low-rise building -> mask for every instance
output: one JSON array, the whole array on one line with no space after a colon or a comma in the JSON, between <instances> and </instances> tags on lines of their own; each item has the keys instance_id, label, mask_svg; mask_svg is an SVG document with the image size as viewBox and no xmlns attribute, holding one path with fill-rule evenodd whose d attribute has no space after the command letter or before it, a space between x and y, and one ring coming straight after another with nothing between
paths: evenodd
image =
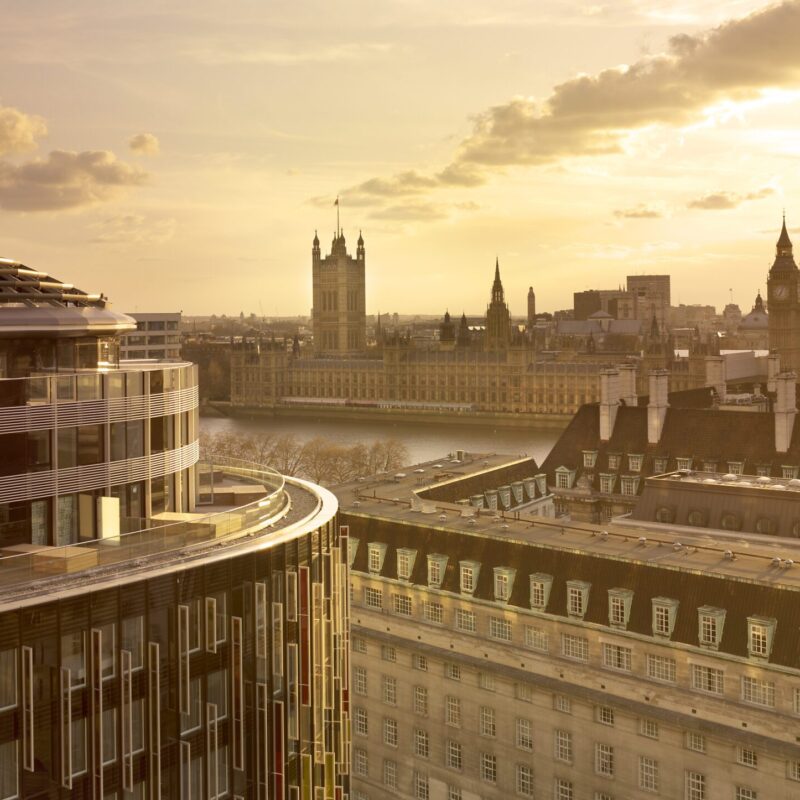
<instances>
[{"instance_id":1,"label":"low-rise building","mask_svg":"<svg viewBox=\"0 0 800 800\"><path fill-rule=\"evenodd\" d=\"M136 359L179 359L181 354L181 339L180 334L181 312L132 312L127 315L136 320L136 331L123 334L121 338L121 356L123 360Z\"/></svg>"}]
</instances>

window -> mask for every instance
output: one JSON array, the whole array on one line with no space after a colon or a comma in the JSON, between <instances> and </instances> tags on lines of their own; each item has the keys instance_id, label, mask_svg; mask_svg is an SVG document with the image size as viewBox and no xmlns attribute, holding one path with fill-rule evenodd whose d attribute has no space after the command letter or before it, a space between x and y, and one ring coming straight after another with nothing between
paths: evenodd
<instances>
[{"instance_id":1,"label":"window","mask_svg":"<svg viewBox=\"0 0 800 800\"><path fill-rule=\"evenodd\" d=\"M385 704L396 705L397 699L397 683L394 677L384 675L382 678L382 699Z\"/></svg>"},{"instance_id":2,"label":"window","mask_svg":"<svg viewBox=\"0 0 800 800\"><path fill-rule=\"evenodd\" d=\"M19 751L18 742L14 740L0 744L0 800L11 800L19 796L19 774L18 769Z\"/></svg>"},{"instance_id":3,"label":"window","mask_svg":"<svg viewBox=\"0 0 800 800\"><path fill-rule=\"evenodd\" d=\"M428 732L420 729L414 729L414 752L416 756L428 758L430 749L429 738Z\"/></svg>"},{"instance_id":4,"label":"window","mask_svg":"<svg viewBox=\"0 0 800 800\"><path fill-rule=\"evenodd\" d=\"M581 661L588 661L588 640L585 638L568 634L562 634L561 638L562 650L562 655L568 658Z\"/></svg>"},{"instance_id":5,"label":"window","mask_svg":"<svg viewBox=\"0 0 800 800\"><path fill-rule=\"evenodd\" d=\"M737 786L736 791L735 800L758 800L757 790L750 788Z\"/></svg>"},{"instance_id":6,"label":"window","mask_svg":"<svg viewBox=\"0 0 800 800\"><path fill-rule=\"evenodd\" d=\"M410 580L415 562L417 551L412 549L398 548L397 553L397 578L400 580Z\"/></svg>"},{"instance_id":7,"label":"window","mask_svg":"<svg viewBox=\"0 0 800 800\"><path fill-rule=\"evenodd\" d=\"M428 581L428 586L434 588L440 588L443 581L448 559L446 555L434 554L427 557L427 565L428 571L427 575Z\"/></svg>"},{"instance_id":8,"label":"window","mask_svg":"<svg viewBox=\"0 0 800 800\"><path fill-rule=\"evenodd\" d=\"M465 594L472 594L475 589L480 568L480 563L469 561L462 561L460 564L460 591Z\"/></svg>"},{"instance_id":9,"label":"window","mask_svg":"<svg viewBox=\"0 0 800 800\"><path fill-rule=\"evenodd\" d=\"M643 455L639 454L634 455L628 455L628 461L629 471L634 472L638 472L641 470L643 461Z\"/></svg>"},{"instance_id":10,"label":"window","mask_svg":"<svg viewBox=\"0 0 800 800\"><path fill-rule=\"evenodd\" d=\"M494 617L490 617L489 622L489 637L505 641L511 641L511 622L502 618Z\"/></svg>"},{"instance_id":11,"label":"window","mask_svg":"<svg viewBox=\"0 0 800 800\"><path fill-rule=\"evenodd\" d=\"M370 587L364 587L364 603L366 607L376 609L382 609L382 594L381 590Z\"/></svg>"},{"instance_id":12,"label":"window","mask_svg":"<svg viewBox=\"0 0 800 800\"><path fill-rule=\"evenodd\" d=\"M621 494L627 496L633 496L637 494L640 480L638 476L623 476L621 479Z\"/></svg>"},{"instance_id":13,"label":"window","mask_svg":"<svg viewBox=\"0 0 800 800\"><path fill-rule=\"evenodd\" d=\"M717 649L721 640L726 613L725 609L720 609L708 606L703 606L698 609L698 636L700 646L712 649Z\"/></svg>"},{"instance_id":14,"label":"window","mask_svg":"<svg viewBox=\"0 0 800 800\"><path fill-rule=\"evenodd\" d=\"M742 765L751 768L757 768L758 764L758 757L756 751L752 749L739 746L737 749L737 762Z\"/></svg>"},{"instance_id":15,"label":"window","mask_svg":"<svg viewBox=\"0 0 800 800\"><path fill-rule=\"evenodd\" d=\"M630 648L612 644L604 643L602 648L603 658L603 664L606 668L629 672L631 671L632 651Z\"/></svg>"},{"instance_id":16,"label":"window","mask_svg":"<svg viewBox=\"0 0 800 800\"><path fill-rule=\"evenodd\" d=\"M639 732L642 736L653 739L659 739L659 726L657 721L647 718L641 718L639 725Z\"/></svg>"},{"instance_id":17,"label":"window","mask_svg":"<svg viewBox=\"0 0 800 800\"><path fill-rule=\"evenodd\" d=\"M354 751L354 770L357 775L366 777L368 774L368 760L366 751L360 748L356 748Z\"/></svg>"},{"instance_id":18,"label":"window","mask_svg":"<svg viewBox=\"0 0 800 800\"><path fill-rule=\"evenodd\" d=\"M131 652L131 668L135 670L143 667L144 635L144 618L142 615L123 619L121 625L121 637L120 648ZM193 632L197 632L197 626L194 626ZM199 647L199 641L196 646Z\"/></svg>"},{"instance_id":19,"label":"window","mask_svg":"<svg viewBox=\"0 0 800 800\"><path fill-rule=\"evenodd\" d=\"M462 768L462 747L460 743L449 739L446 744L445 753L445 762L447 767L452 769L461 770Z\"/></svg>"},{"instance_id":20,"label":"window","mask_svg":"<svg viewBox=\"0 0 800 800\"><path fill-rule=\"evenodd\" d=\"M483 781L491 783L495 783L497 778L497 761L496 756L486 753L481 753L480 760L480 776Z\"/></svg>"},{"instance_id":21,"label":"window","mask_svg":"<svg viewBox=\"0 0 800 800\"><path fill-rule=\"evenodd\" d=\"M787 762L787 777L791 780L800 781L800 761L795 760Z\"/></svg>"},{"instance_id":22,"label":"window","mask_svg":"<svg viewBox=\"0 0 800 800\"><path fill-rule=\"evenodd\" d=\"M614 750L612 746L601 743L595 743L595 772L600 775L612 777L614 773Z\"/></svg>"},{"instance_id":23,"label":"window","mask_svg":"<svg viewBox=\"0 0 800 800\"><path fill-rule=\"evenodd\" d=\"M545 610L549 601L550 592L552 587L553 576L541 573L537 573L530 576L530 605L532 609Z\"/></svg>"},{"instance_id":24,"label":"window","mask_svg":"<svg viewBox=\"0 0 800 800\"><path fill-rule=\"evenodd\" d=\"M775 683L770 681L743 675L741 683L741 696L743 701L747 703L768 707L775 707Z\"/></svg>"},{"instance_id":25,"label":"window","mask_svg":"<svg viewBox=\"0 0 800 800\"><path fill-rule=\"evenodd\" d=\"M529 752L533 750L533 745L532 724L529 719L517 718L515 727L516 735L516 748Z\"/></svg>"},{"instance_id":26,"label":"window","mask_svg":"<svg viewBox=\"0 0 800 800\"><path fill-rule=\"evenodd\" d=\"M690 731L687 731L685 739L685 743L686 749L692 750L696 752L705 753L706 749L705 738L702 734Z\"/></svg>"},{"instance_id":27,"label":"window","mask_svg":"<svg viewBox=\"0 0 800 800\"><path fill-rule=\"evenodd\" d=\"M419 654L413 654L412 659L412 667L419 670L423 671L427 671L428 665L427 657Z\"/></svg>"},{"instance_id":28,"label":"window","mask_svg":"<svg viewBox=\"0 0 800 800\"><path fill-rule=\"evenodd\" d=\"M617 454L608 454L608 470L618 470L620 465L621 456Z\"/></svg>"},{"instance_id":29,"label":"window","mask_svg":"<svg viewBox=\"0 0 800 800\"><path fill-rule=\"evenodd\" d=\"M616 474L612 473L600 473L600 492L604 494L613 494L616 481Z\"/></svg>"},{"instance_id":30,"label":"window","mask_svg":"<svg viewBox=\"0 0 800 800\"><path fill-rule=\"evenodd\" d=\"M530 648L542 652L549 652L549 638L547 632L540 628L529 626L525 626L525 645Z\"/></svg>"},{"instance_id":31,"label":"window","mask_svg":"<svg viewBox=\"0 0 800 800\"><path fill-rule=\"evenodd\" d=\"M385 543L368 543L368 570L370 574L379 574L383 567L387 546Z\"/></svg>"},{"instance_id":32,"label":"window","mask_svg":"<svg viewBox=\"0 0 800 800\"><path fill-rule=\"evenodd\" d=\"M583 464L584 468L590 469L595 467L597 457L597 453L596 449L591 451L583 451Z\"/></svg>"},{"instance_id":33,"label":"window","mask_svg":"<svg viewBox=\"0 0 800 800\"><path fill-rule=\"evenodd\" d=\"M414 796L416 800L429 800L429 785L427 775L414 771Z\"/></svg>"},{"instance_id":34,"label":"window","mask_svg":"<svg viewBox=\"0 0 800 800\"><path fill-rule=\"evenodd\" d=\"M692 460L691 458L677 458L676 460L677 470L691 470Z\"/></svg>"},{"instance_id":35,"label":"window","mask_svg":"<svg viewBox=\"0 0 800 800\"><path fill-rule=\"evenodd\" d=\"M687 800L706 800L706 781L704 775L696 772L687 771L685 775L686 792L685 796Z\"/></svg>"},{"instance_id":36,"label":"window","mask_svg":"<svg viewBox=\"0 0 800 800\"><path fill-rule=\"evenodd\" d=\"M398 742L398 731L397 720L390 718L384 718L383 723L383 743L392 747L396 747Z\"/></svg>"},{"instance_id":37,"label":"window","mask_svg":"<svg viewBox=\"0 0 800 800\"><path fill-rule=\"evenodd\" d=\"M394 595L393 597L394 613L405 616L412 616L412 601L410 597L401 595Z\"/></svg>"},{"instance_id":38,"label":"window","mask_svg":"<svg viewBox=\"0 0 800 800\"><path fill-rule=\"evenodd\" d=\"M516 764L516 790L517 794L526 797L533 797L533 771L530 766L521 764Z\"/></svg>"},{"instance_id":39,"label":"window","mask_svg":"<svg viewBox=\"0 0 800 800\"><path fill-rule=\"evenodd\" d=\"M476 630L476 613L461 608L457 608L455 616L457 629L465 632L474 633Z\"/></svg>"},{"instance_id":40,"label":"window","mask_svg":"<svg viewBox=\"0 0 800 800\"><path fill-rule=\"evenodd\" d=\"M390 662L396 662L397 658L396 651L395 647L387 645L381 645L381 656L382 660Z\"/></svg>"},{"instance_id":41,"label":"window","mask_svg":"<svg viewBox=\"0 0 800 800\"><path fill-rule=\"evenodd\" d=\"M384 785L390 788L397 788L397 765L395 761L391 760L384 760L383 762L382 777Z\"/></svg>"},{"instance_id":42,"label":"window","mask_svg":"<svg viewBox=\"0 0 800 800\"><path fill-rule=\"evenodd\" d=\"M759 464L756 468L756 472L757 476L762 477L769 477L771 474L771 464Z\"/></svg>"},{"instance_id":43,"label":"window","mask_svg":"<svg viewBox=\"0 0 800 800\"><path fill-rule=\"evenodd\" d=\"M596 706L596 721L605 725L613 726L615 720L614 709L608 706Z\"/></svg>"},{"instance_id":44,"label":"window","mask_svg":"<svg viewBox=\"0 0 800 800\"><path fill-rule=\"evenodd\" d=\"M495 682L493 673L482 672L478 672L478 684L480 688L489 691L495 691Z\"/></svg>"},{"instance_id":45,"label":"window","mask_svg":"<svg viewBox=\"0 0 800 800\"><path fill-rule=\"evenodd\" d=\"M767 659L771 653L773 637L776 624L776 620L772 618L754 617L748 617L748 652L751 657Z\"/></svg>"},{"instance_id":46,"label":"window","mask_svg":"<svg viewBox=\"0 0 800 800\"><path fill-rule=\"evenodd\" d=\"M675 659L665 656L660 656L648 654L647 659L647 674L649 678L670 683L676 682L676 663Z\"/></svg>"},{"instance_id":47,"label":"window","mask_svg":"<svg viewBox=\"0 0 800 800\"><path fill-rule=\"evenodd\" d=\"M629 619L633 596L633 592L626 589L615 588L608 591L609 605L609 623L612 627L626 629Z\"/></svg>"},{"instance_id":48,"label":"window","mask_svg":"<svg viewBox=\"0 0 800 800\"><path fill-rule=\"evenodd\" d=\"M367 644L365 640L359 637L353 637L352 642L352 650L357 653L363 654L367 654Z\"/></svg>"},{"instance_id":49,"label":"window","mask_svg":"<svg viewBox=\"0 0 800 800\"><path fill-rule=\"evenodd\" d=\"M557 729L554 733L554 759L568 763L572 763L572 736L569 732Z\"/></svg>"},{"instance_id":50,"label":"window","mask_svg":"<svg viewBox=\"0 0 800 800\"><path fill-rule=\"evenodd\" d=\"M353 668L353 683L354 691L357 695L366 696L367 694L367 673L366 668L355 666Z\"/></svg>"},{"instance_id":51,"label":"window","mask_svg":"<svg viewBox=\"0 0 800 800\"><path fill-rule=\"evenodd\" d=\"M368 722L366 709L359 707L355 707L353 715L353 723L356 734L363 736L368 736Z\"/></svg>"},{"instance_id":52,"label":"window","mask_svg":"<svg viewBox=\"0 0 800 800\"><path fill-rule=\"evenodd\" d=\"M654 464L653 471L655 475L659 475L665 473L668 468L668 458L662 457L655 457L653 464Z\"/></svg>"},{"instance_id":53,"label":"window","mask_svg":"<svg viewBox=\"0 0 800 800\"><path fill-rule=\"evenodd\" d=\"M574 800L573 784L566 779L556 778L554 786L554 800Z\"/></svg>"},{"instance_id":54,"label":"window","mask_svg":"<svg viewBox=\"0 0 800 800\"><path fill-rule=\"evenodd\" d=\"M414 713L424 716L427 716L428 712L428 691L426 687L416 686L414 689Z\"/></svg>"},{"instance_id":55,"label":"window","mask_svg":"<svg viewBox=\"0 0 800 800\"><path fill-rule=\"evenodd\" d=\"M448 679L460 681L461 679L461 669L459 665L452 662L445 662L445 675Z\"/></svg>"},{"instance_id":56,"label":"window","mask_svg":"<svg viewBox=\"0 0 800 800\"><path fill-rule=\"evenodd\" d=\"M652 625L653 635L667 638L671 637L675 624L678 606L678 601L670 598L657 597L652 599Z\"/></svg>"},{"instance_id":57,"label":"window","mask_svg":"<svg viewBox=\"0 0 800 800\"><path fill-rule=\"evenodd\" d=\"M426 600L423 604L424 617L426 621L437 624L442 624L444 617L443 605L441 603L428 601Z\"/></svg>"},{"instance_id":58,"label":"window","mask_svg":"<svg viewBox=\"0 0 800 800\"><path fill-rule=\"evenodd\" d=\"M533 690L531 686L524 684L514 683L515 691L515 698L523 702L531 703L533 700Z\"/></svg>"},{"instance_id":59,"label":"window","mask_svg":"<svg viewBox=\"0 0 800 800\"><path fill-rule=\"evenodd\" d=\"M800 714L800 688L794 688L793 693L793 710L795 714Z\"/></svg>"},{"instance_id":60,"label":"window","mask_svg":"<svg viewBox=\"0 0 800 800\"><path fill-rule=\"evenodd\" d=\"M659 792L659 766L657 760L644 756L640 756L639 761L639 787L646 791Z\"/></svg>"},{"instance_id":61,"label":"window","mask_svg":"<svg viewBox=\"0 0 800 800\"><path fill-rule=\"evenodd\" d=\"M496 721L494 709L486 706L481 706L479 712L479 729L480 735L485 736L494 737L496 734Z\"/></svg>"},{"instance_id":62,"label":"window","mask_svg":"<svg viewBox=\"0 0 800 800\"><path fill-rule=\"evenodd\" d=\"M494 570L494 600L500 602L507 602L511 595L516 570L504 567L496 567Z\"/></svg>"},{"instance_id":63,"label":"window","mask_svg":"<svg viewBox=\"0 0 800 800\"><path fill-rule=\"evenodd\" d=\"M574 480L575 472L564 467L560 467L555 470L556 486L559 489L571 489Z\"/></svg>"},{"instance_id":64,"label":"window","mask_svg":"<svg viewBox=\"0 0 800 800\"><path fill-rule=\"evenodd\" d=\"M588 603L590 584L582 581L567 581L567 611L569 616L581 618L585 615Z\"/></svg>"},{"instance_id":65,"label":"window","mask_svg":"<svg viewBox=\"0 0 800 800\"><path fill-rule=\"evenodd\" d=\"M728 462L728 473L735 475L743 475L744 462Z\"/></svg>"},{"instance_id":66,"label":"window","mask_svg":"<svg viewBox=\"0 0 800 800\"><path fill-rule=\"evenodd\" d=\"M448 789L447 800L462 800L462 793L460 788L452 785L448 785Z\"/></svg>"},{"instance_id":67,"label":"window","mask_svg":"<svg viewBox=\"0 0 800 800\"><path fill-rule=\"evenodd\" d=\"M452 696L447 696L445 703L445 720L446 724L451 726L460 727L461 723L461 704L459 698Z\"/></svg>"},{"instance_id":68,"label":"window","mask_svg":"<svg viewBox=\"0 0 800 800\"><path fill-rule=\"evenodd\" d=\"M0 651L0 710L11 708L17 706L17 648Z\"/></svg>"},{"instance_id":69,"label":"window","mask_svg":"<svg viewBox=\"0 0 800 800\"><path fill-rule=\"evenodd\" d=\"M723 694L724 690L724 670L693 664L691 671L693 689L713 694Z\"/></svg>"}]
</instances>

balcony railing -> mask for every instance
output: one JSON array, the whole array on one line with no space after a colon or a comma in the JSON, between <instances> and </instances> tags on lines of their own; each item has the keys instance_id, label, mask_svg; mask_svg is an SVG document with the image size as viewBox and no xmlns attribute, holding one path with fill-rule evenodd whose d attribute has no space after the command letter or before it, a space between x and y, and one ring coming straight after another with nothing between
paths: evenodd
<instances>
[{"instance_id":1,"label":"balcony railing","mask_svg":"<svg viewBox=\"0 0 800 800\"><path fill-rule=\"evenodd\" d=\"M34 594L41 590L43 580L48 586L54 580L63 581L66 575L79 582L84 570L91 570L92 579L116 573L120 566L145 559L155 565L162 561L167 565L182 550L181 558L189 558L212 545L258 532L283 516L289 508L283 476L269 468L230 459L216 458L198 464L201 499L212 505L221 492L229 493L233 483L239 487L251 485L259 497L236 507L184 515L184 519L160 522L153 519L146 521L149 527L131 532L64 546L23 545L27 552L0 557L0 603L12 593L16 601L29 593ZM23 584L31 584L28 592Z\"/></svg>"}]
</instances>

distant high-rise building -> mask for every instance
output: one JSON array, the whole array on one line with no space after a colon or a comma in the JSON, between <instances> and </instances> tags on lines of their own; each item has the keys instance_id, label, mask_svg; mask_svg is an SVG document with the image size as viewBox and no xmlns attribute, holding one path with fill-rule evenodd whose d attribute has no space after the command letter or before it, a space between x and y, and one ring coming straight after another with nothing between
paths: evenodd
<instances>
[{"instance_id":1,"label":"distant high-rise building","mask_svg":"<svg viewBox=\"0 0 800 800\"><path fill-rule=\"evenodd\" d=\"M535 324L536 310L536 297L532 286L530 286L527 297L527 324L529 329L532 329Z\"/></svg>"},{"instance_id":2,"label":"distant high-rise building","mask_svg":"<svg viewBox=\"0 0 800 800\"><path fill-rule=\"evenodd\" d=\"M136 331L123 334L120 341L120 352L122 360L135 359L178 359L181 355L181 339L180 334L181 312L160 313L156 312L132 312L128 314L136 321Z\"/></svg>"},{"instance_id":3,"label":"distant high-rise building","mask_svg":"<svg viewBox=\"0 0 800 800\"><path fill-rule=\"evenodd\" d=\"M655 317L659 330L663 333L668 325L669 311L671 301L670 282L670 275L632 275L627 277L627 291L633 297L635 318L649 324Z\"/></svg>"},{"instance_id":4,"label":"distant high-rise building","mask_svg":"<svg viewBox=\"0 0 800 800\"><path fill-rule=\"evenodd\" d=\"M366 350L365 267L365 250L363 236L359 235L355 259L348 254L343 231L338 230L332 242L331 253L323 258L321 254L319 238L315 233L312 249L312 267L313 299L312 320L314 351L316 355L348 355Z\"/></svg>"},{"instance_id":5,"label":"distant high-rise building","mask_svg":"<svg viewBox=\"0 0 800 800\"><path fill-rule=\"evenodd\" d=\"M504 299L504 292L499 271L499 259L497 259L494 279L492 287L491 299L487 308L486 323L486 329L484 345L485 349L490 350L502 349L508 346L511 340L511 329L509 309Z\"/></svg>"},{"instance_id":6,"label":"distant high-rise building","mask_svg":"<svg viewBox=\"0 0 800 800\"><path fill-rule=\"evenodd\" d=\"M784 218L782 229L776 247L776 257L768 275L769 341L770 349L776 350L781 355L781 362L784 368L800 372L800 274L793 258L792 242L789 237Z\"/></svg>"}]
</instances>

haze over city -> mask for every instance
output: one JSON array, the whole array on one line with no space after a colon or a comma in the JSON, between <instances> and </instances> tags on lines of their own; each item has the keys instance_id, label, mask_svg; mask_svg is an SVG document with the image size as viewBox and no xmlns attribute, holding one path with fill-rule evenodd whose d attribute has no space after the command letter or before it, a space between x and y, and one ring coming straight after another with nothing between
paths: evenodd
<instances>
[{"instance_id":1,"label":"haze over city","mask_svg":"<svg viewBox=\"0 0 800 800\"><path fill-rule=\"evenodd\" d=\"M534 284L542 310L569 307L573 291L599 285L615 286L635 272L670 272L675 303L727 303L731 295L745 309L763 286L784 206L790 231L800 218L797 125L800 100L800 3L615 0L611 2L403 2L321 4L232 2L221 19L217 3L111 4L85 0L67 5L4 3L4 43L0 56L0 254L68 277L88 289L100 288L124 308L181 308L185 314L224 313L307 314L310 306L309 249L316 228L327 253L335 226L334 198L341 197L342 226L351 246L363 229L368 260L367 309L423 313L482 311L497 255L512 313L523 314L527 285Z\"/></svg>"}]
</instances>

